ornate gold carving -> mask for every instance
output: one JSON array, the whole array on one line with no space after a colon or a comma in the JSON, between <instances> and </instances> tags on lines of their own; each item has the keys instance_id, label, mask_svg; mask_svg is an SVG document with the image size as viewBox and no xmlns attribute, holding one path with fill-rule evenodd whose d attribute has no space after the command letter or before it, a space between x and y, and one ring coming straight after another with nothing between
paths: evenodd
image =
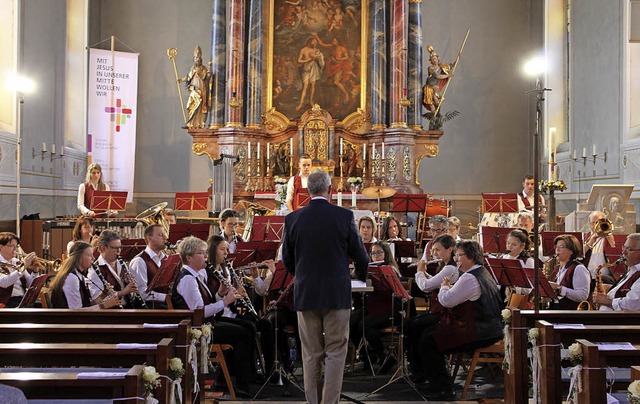
<instances>
[{"instance_id":1,"label":"ornate gold carving","mask_svg":"<svg viewBox=\"0 0 640 404\"><path fill-rule=\"evenodd\" d=\"M422 0L411 0L407 1L411 4L411 3L418 4L422 3Z\"/></svg>"},{"instance_id":2,"label":"ornate gold carving","mask_svg":"<svg viewBox=\"0 0 640 404\"><path fill-rule=\"evenodd\" d=\"M283 131L288 126L290 122L288 118L284 115L279 112L273 107L271 107L261 116L262 122L267 132L274 133Z\"/></svg>"},{"instance_id":3,"label":"ornate gold carving","mask_svg":"<svg viewBox=\"0 0 640 404\"><path fill-rule=\"evenodd\" d=\"M403 146L403 161L402 166L403 178L406 182L411 180L411 149L409 146L405 146L404 148Z\"/></svg>"},{"instance_id":4,"label":"ornate gold carving","mask_svg":"<svg viewBox=\"0 0 640 404\"><path fill-rule=\"evenodd\" d=\"M389 181L395 181L397 176L396 168L397 166L397 160L396 147L392 146L387 148L385 156L386 170L386 176Z\"/></svg>"},{"instance_id":5,"label":"ornate gold carving","mask_svg":"<svg viewBox=\"0 0 640 404\"><path fill-rule=\"evenodd\" d=\"M324 110L321 108L319 104L315 103L309 113L312 117L319 117L323 115L324 114Z\"/></svg>"},{"instance_id":6,"label":"ornate gold carving","mask_svg":"<svg viewBox=\"0 0 640 404\"><path fill-rule=\"evenodd\" d=\"M304 149L304 153L310 155L313 161L324 161L328 159L328 132L326 123L323 120L315 119L307 122L304 128L303 139Z\"/></svg>"},{"instance_id":7,"label":"ornate gold carving","mask_svg":"<svg viewBox=\"0 0 640 404\"><path fill-rule=\"evenodd\" d=\"M393 122L392 124L391 122L390 128L407 128L408 126L406 122Z\"/></svg>"},{"instance_id":8,"label":"ornate gold carving","mask_svg":"<svg viewBox=\"0 0 640 404\"><path fill-rule=\"evenodd\" d=\"M427 157L432 158L437 156L439 152L439 147L436 145L429 144L431 145L424 145L426 152L427 153L422 154L417 160L416 158L415 169L415 181L414 181L416 185L421 185L421 184L418 178L419 174L419 169L421 161L424 157Z\"/></svg>"},{"instance_id":9,"label":"ornate gold carving","mask_svg":"<svg viewBox=\"0 0 640 404\"><path fill-rule=\"evenodd\" d=\"M342 125L349 131L353 132L357 132L359 130L366 130L366 123L371 120L371 116L364 109L358 108L357 111L349 115L342 121Z\"/></svg>"},{"instance_id":10,"label":"ornate gold carving","mask_svg":"<svg viewBox=\"0 0 640 404\"><path fill-rule=\"evenodd\" d=\"M237 147L237 154L239 158L238 163L235 164L234 168L236 181L241 182L245 181L246 177L246 161L247 163L246 148L242 145Z\"/></svg>"},{"instance_id":11,"label":"ornate gold carving","mask_svg":"<svg viewBox=\"0 0 640 404\"><path fill-rule=\"evenodd\" d=\"M211 155L207 149L208 144L206 143L193 143L192 146L192 151L197 155L201 155L206 154L213 162L214 158Z\"/></svg>"}]
</instances>

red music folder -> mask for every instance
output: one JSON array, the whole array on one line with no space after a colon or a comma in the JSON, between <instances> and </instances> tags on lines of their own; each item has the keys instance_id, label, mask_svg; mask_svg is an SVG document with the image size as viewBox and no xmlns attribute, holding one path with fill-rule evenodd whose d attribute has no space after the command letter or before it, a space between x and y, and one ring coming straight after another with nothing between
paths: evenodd
<instances>
[{"instance_id":1,"label":"red music folder","mask_svg":"<svg viewBox=\"0 0 640 404\"><path fill-rule=\"evenodd\" d=\"M524 273L521 261L516 259L506 259L486 257L485 259L488 270L492 273L499 284L503 286L509 286L527 288L531 288L533 287Z\"/></svg>"},{"instance_id":2,"label":"red music folder","mask_svg":"<svg viewBox=\"0 0 640 404\"><path fill-rule=\"evenodd\" d=\"M180 269L182 268L182 262L179 254L174 254L167 257L162 263L155 277L149 281L148 286L145 293L150 293L151 291L170 287L174 282Z\"/></svg>"},{"instance_id":3,"label":"red music folder","mask_svg":"<svg viewBox=\"0 0 640 404\"><path fill-rule=\"evenodd\" d=\"M207 211L208 200L211 195L207 192L180 192L175 194L174 210L179 211Z\"/></svg>"},{"instance_id":4,"label":"red music folder","mask_svg":"<svg viewBox=\"0 0 640 404\"><path fill-rule=\"evenodd\" d=\"M539 283L539 287L540 297L555 298L557 295L551 286L548 280L544 274L540 273L538 279ZM535 268L523 268L526 277L528 278L531 285L535 285Z\"/></svg>"},{"instance_id":5,"label":"red music folder","mask_svg":"<svg viewBox=\"0 0 640 404\"><path fill-rule=\"evenodd\" d=\"M482 246L485 253L501 253L506 251L506 242L508 234L515 228L505 228L482 226L481 228Z\"/></svg>"},{"instance_id":6,"label":"red music folder","mask_svg":"<svg viewBox=\"0 0 640 404\"><path fill-rule=\"evenodd\" d=\"M404 300L408 300L412 298L401 283L399 278L395 271L391 266L383 265L379 266L369 265L369 274L375 290L391 290L394 295ZM377 282L378 287L375 286Z\"/></svg>"},{"instance_id":7,"label":"red music folder","mask_svg":"<svg viewBox=\"0 0 640 404\"><path fill-rule=\"evenodd\" d=\"M24 308L31 307L35 302L39 296L41 290L49 278L49 274L43 274L35 277L26 292L18 306L18 308ZM53 277L53 275L50 276Z\"/></svg>"},{"instance_id":8,"label":"red music folder","mask_svg":"<svg viewBox=\"0 0 640 404\"><path fill-rule=\"evenodd\" d=\"M125 261L129 261L132 259L146 248L146 243L144 239L122 239L121 242L122 249L120 254Z\"/></svg>"},{"instance_id":9,"label":"red music folder","mask_svg":"<svg viewBox=\"0 0 640 404\"><path fill-rule=\"evenodd\" d=\"M94 191L92 199L90 202L90 209L94 211L101 211L112 210L121 211L125 210L125 207L128 193L125 191Z\"/></svg>"},{"instance_id":10,"label":"red music folder","mask_svg":"<svg viewBox=\"0 0 640 404\"><path fill-rule=\"evenodd\" d=\"M207 223L181 223L177 224L171 224L169 234L169 242L176 245L177 241L189 236L194 236L201 239L205 241L208 239L210 227L211 225Z\"/></svg>"},{"instance_id":11,"label":"red music folder","mask_svg":"<svg viewBox=\"0 0 640 404\"><path fill-rule=\"evenodd\" d=\"M254 216L251 234L249 241L274 241L279 242L283 239L284 222L285 216Z\"/></svg>"},{"instance_id":12,"label":"red music folder","mask_svg":"<svg viewBox=\"0 0 640 404\"><path fill-rule=\"evenodd\" d=\"M482 193L482 208L484 213L514 213L518 212L518 197L516 193Z\"/></svg>"},{"instance_id":13,"label":"red music folder","mask_svg":"<svg viewBox=\"0 0 640 404\"><path fill-rule=\"evenodd\" d=\"M263 242L237 242L235 253L229 255L228 259L233 261L234 267L244 266L254 262L262 262L271 259L275 260L280 243L278 242L263 241Z\"/></svg>"}]
</instances>

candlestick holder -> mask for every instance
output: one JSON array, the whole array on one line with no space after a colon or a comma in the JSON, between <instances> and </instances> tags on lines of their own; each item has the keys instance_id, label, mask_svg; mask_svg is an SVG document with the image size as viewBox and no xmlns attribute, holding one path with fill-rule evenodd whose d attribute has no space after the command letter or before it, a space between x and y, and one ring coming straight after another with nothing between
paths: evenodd
<instances>
[{"instance_id":1,"label":"candlestick holder","mask_svg":"<svg viewBox=\"0 0 640 404\"><path fill-rule=\"evenodd\" d=\"M381 158L381 180L380 185L382 186L386 186L386 179L385 181L386 175L386 160L385 158Z\"/></svg>"},{"instance_id":2,"label":"candlestick holder","mask_svg":"<svg viewBox=\"0 0 640 404\"><path fill-rule=\"evenodd\" d=\"M406 96L402 98L401 98L399 102L398 103L401 107L406 108L411 105L412 102Z\"/></svg>"},{"instance_id":3,"label":"candlestick holder","mask_svg":"<svg viewBox=\"0 0 640 404\"><path fill-rule=\"evenodd\" d=\"M251 174L251 165L250 158L248 158L247 169L246 175L247 179L245 188L244 189L245 191L249 192L252 190L251 181L252 183Z\"/></svg>"},{"instance_id":4,"label":"candlestick holder","mask_svg":"<svg viewBox=\"0 0 640 404\"><path fill-rule=\"evenodd\" d=\"M367 166L366 162L367 161L363 162L363 174L362 172L363 183L362 185L363 189L367 187L367 179L366 175L367 171L366 166Z\"/></svg>"},{"instance_id":5,"label":"candlestick holder","mask_svg":"<svg viewBox=\"0 0 640 404\"><path fill-rule=\"evenodd\" d=\"M340 181L338 187L338 192L344 192L345 188L344 189L343 162L343 156L342 153L339 157L340 169Z\"/></svg>"}]
</instances>

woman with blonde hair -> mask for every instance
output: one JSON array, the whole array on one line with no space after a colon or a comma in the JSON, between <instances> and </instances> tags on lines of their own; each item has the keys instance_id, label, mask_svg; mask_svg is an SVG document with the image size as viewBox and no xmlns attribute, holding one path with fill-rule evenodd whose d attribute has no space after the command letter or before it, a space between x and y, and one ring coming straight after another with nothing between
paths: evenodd
<instances>
[{"instance_id":1,"label":"woman with blonde hair","mask_svg":"<svg viewBox=\"0 0 640 404\"><path fill-rule=\"evenodd\" d=\"M89 208L95 191L109 191L110 187L105 183L103 182L102 169L100 165L96 163L93 163L88 166L85 182L79 185L77 200L77 206L83 216L84 215L94 217L101 212L95 212Z\"/></svg>"}]
</instances>

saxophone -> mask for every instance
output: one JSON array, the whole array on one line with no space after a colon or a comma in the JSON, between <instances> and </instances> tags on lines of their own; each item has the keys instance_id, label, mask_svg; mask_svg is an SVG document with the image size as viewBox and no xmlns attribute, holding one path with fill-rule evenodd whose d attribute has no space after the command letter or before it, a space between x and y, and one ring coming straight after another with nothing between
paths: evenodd
<instances>
[{"instance_id":1,"label":"saxophone","mask_svg":"<svg viewBox=\"0 0 640 404\"><path fill-rule=\"evenodd\" d=\"M596 293L602 294L606 294L606 290L605 290L602 278L602 274L601 272L603 268L610 268L615 266L625 261L625 257L622 255L613 263L606 263L601 265L596 268L596 285L595 287ZM594 310L598 310L600 305L594 301L592 306Z\"/></svg>"},{"instance_id":2,"label":"saxophone","mask_svg":"<svg viewBox=\"0 0 640 404\"><path fill-rule=\"evenodd\" d=\"M146 309L148 308L143 298L138 289L137 284L135 277L130 271L126 263L120 255L118 255L117 260L120 265L122 269L122 273L126 279L127 283L132 283L137 291L131 293L133 302L131 302L135 309L136 308Z\"/></svg>"},{"instance_id":3,"label":"saxophone","mask_svg":"<svg viewBox=\"0 0 640 404\"><path fill-rule=\"evenodd\" d=\"M233 281L237 282L237 277L230 263L225 259L225 265L227 269L231 276L232 282L228 281L224 275L220 271L212 270L213 274L225 287L229 289L233 288L232 283ZM240 306L241 306L248 310L249 312L257 317L257 313L248 297L246 296L242 296L238 301Z\"/></svg>"},{"instance_id":4,"label":"saxophone","mask_svg":"<svg viewBox=\"0 0 640 404\"><path fill-rule=\"evenodd\" d=\"M103 284L104 290L103 288L103 293L107 292L106 293L107 296L114 296L117 300L118 298L117 293L112 285L109 283L101 272L97 264L98 260L96 260L91 265L96 274L100 280ZM118 306L121 310L123 308L122 304Z\"/></svg>"}]
</instances>

